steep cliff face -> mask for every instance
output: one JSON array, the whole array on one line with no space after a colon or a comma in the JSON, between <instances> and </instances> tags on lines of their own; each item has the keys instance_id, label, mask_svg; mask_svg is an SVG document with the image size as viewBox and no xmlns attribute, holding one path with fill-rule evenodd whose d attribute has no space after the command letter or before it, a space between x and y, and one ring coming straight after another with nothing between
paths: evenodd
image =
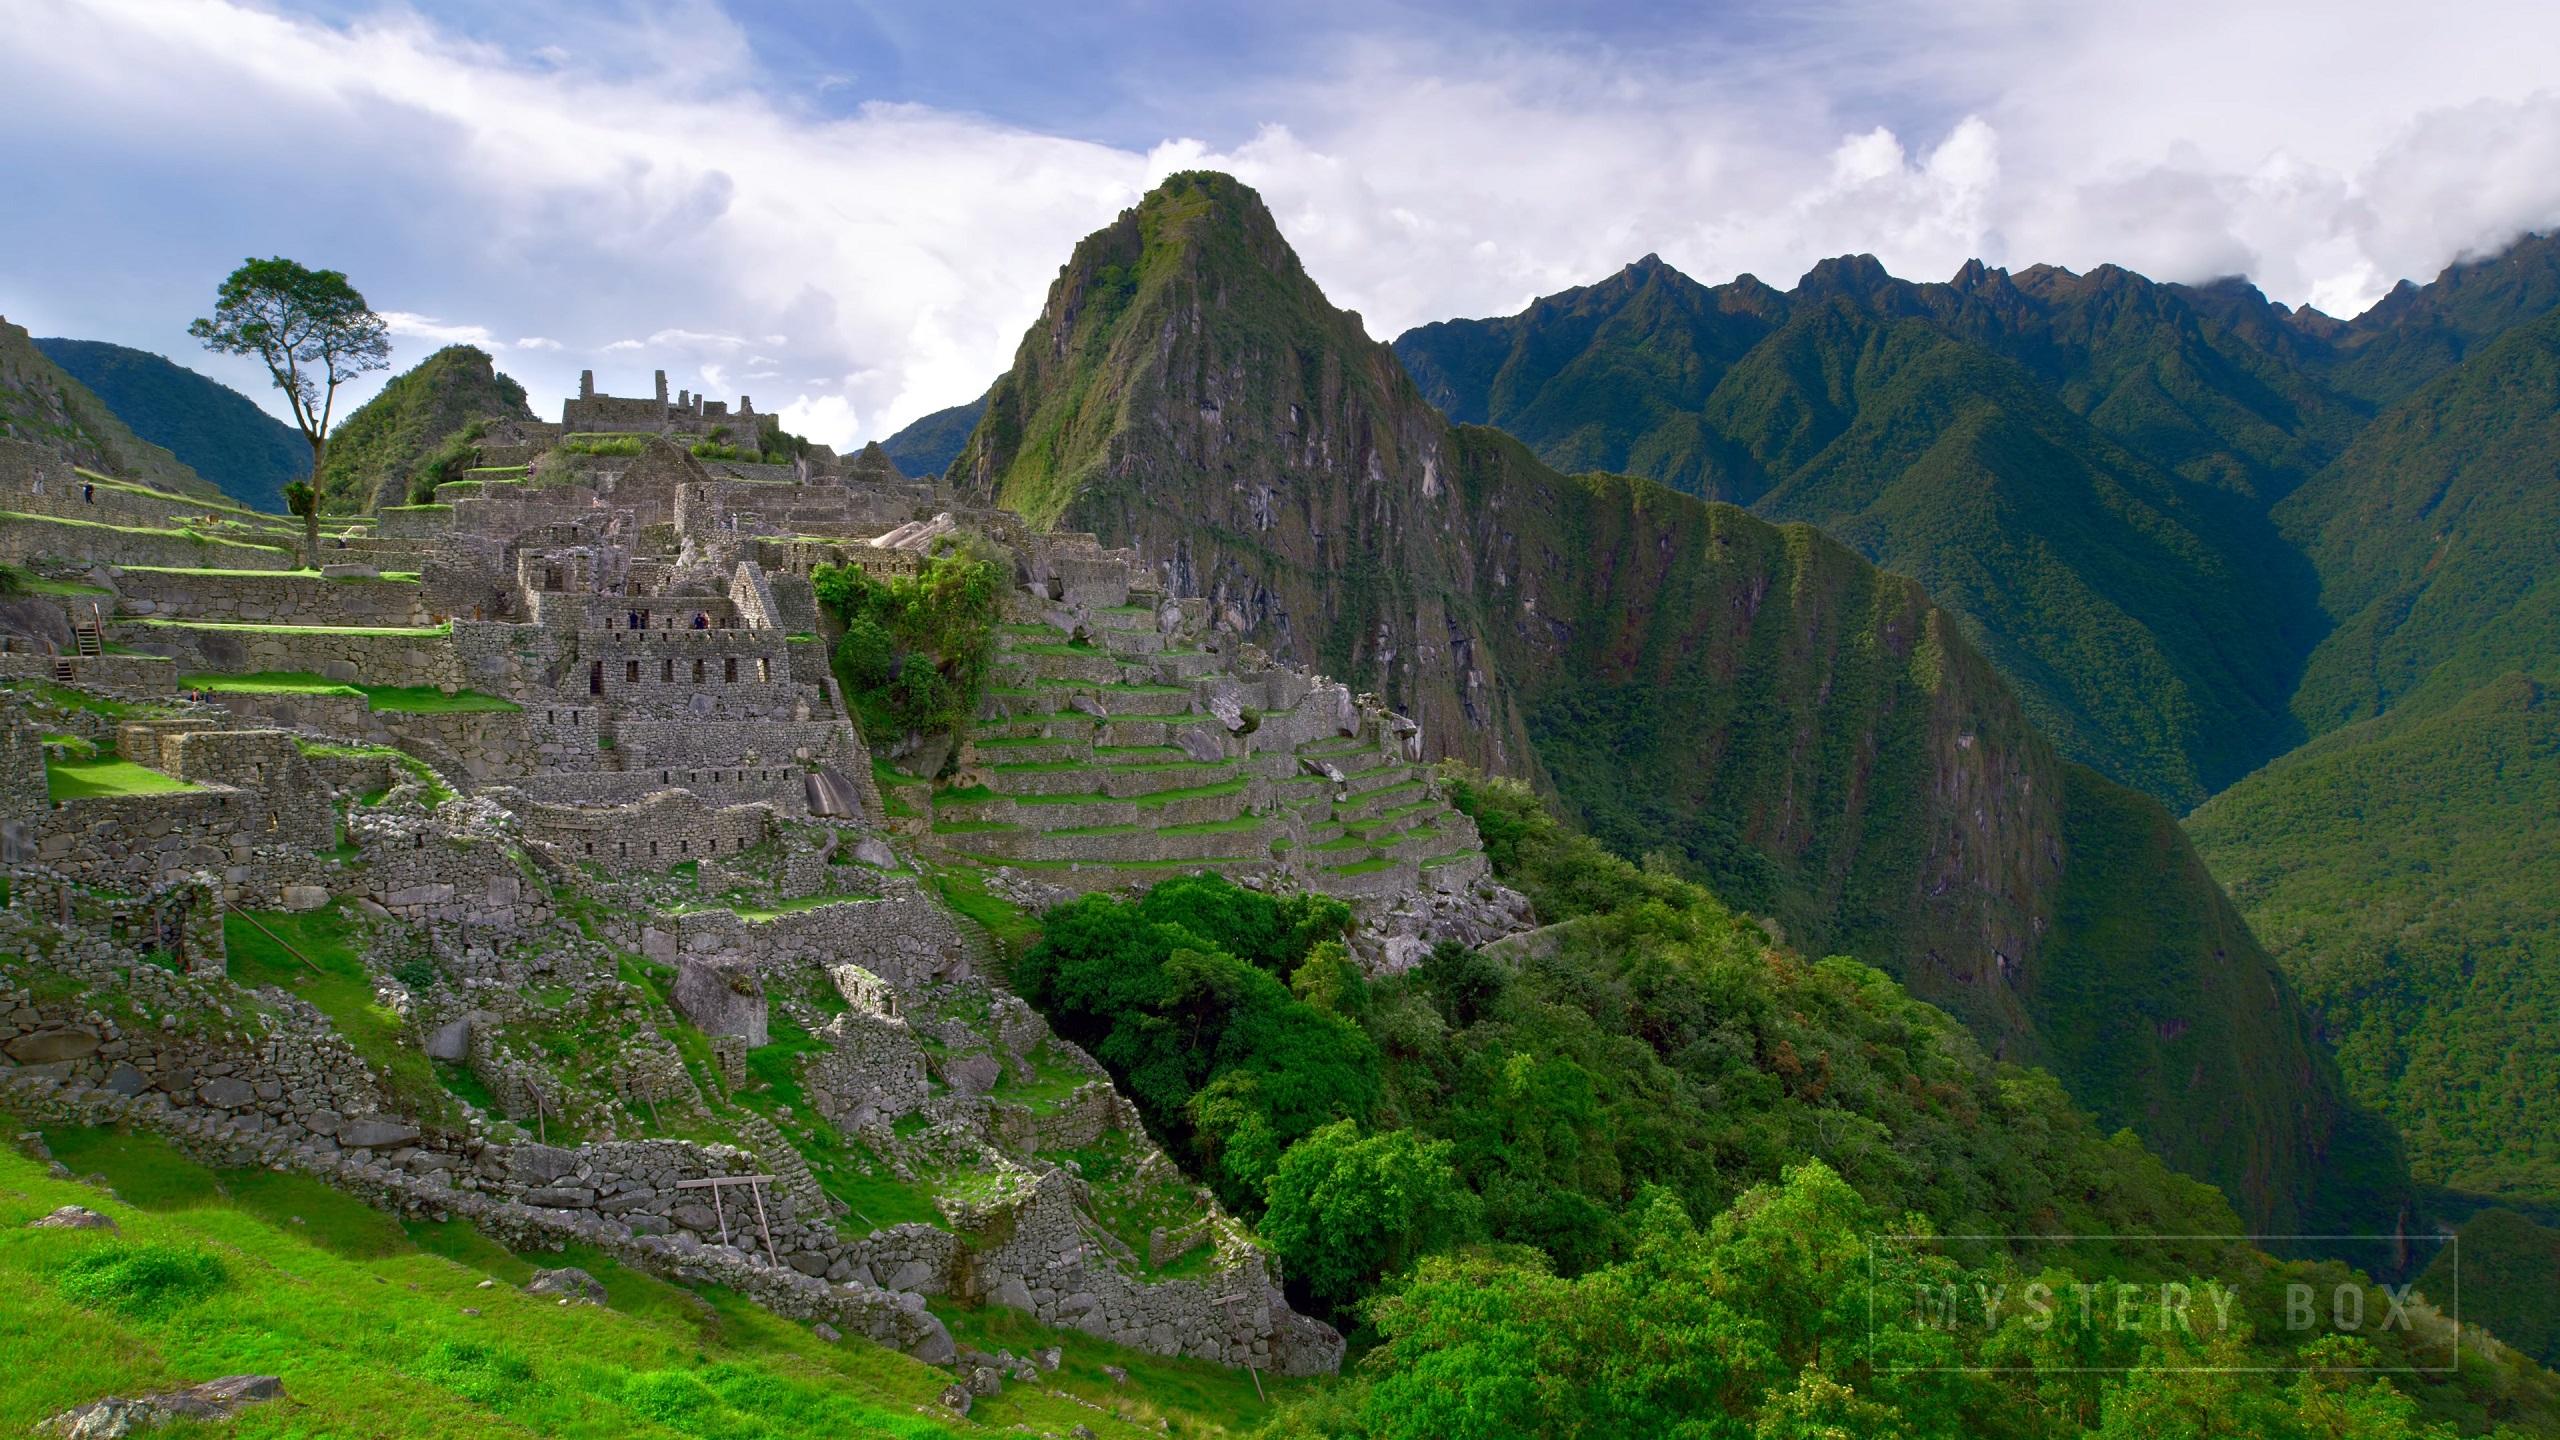
<instances>
[{"instance_id":1,"label":"steep cliff face","mask_svg":"<svg viewBox=\"0 0 2560 1440\"><path fill-rule=\"evenodd\" d=\"M1182 593L1210 596L1220 621L1282 656L1371 688L1421 721L1433 750L1549 785L1601 839L1632 855L1664 850L1740 905L1774 917L1801 948L1858 953L1963 1017L2007 1056L2050 1066L2107 1121L2135 1125L2174 1162L2228 1185L2245 1213L2276 1228L2296 1226L2345 1115L2330 1066L2270 966L2158 806L2109 788L2096 804L2025 717L2009 688L1926 594L1803 525L1779 525L1626 477L1560 474L1503 433L1448 423L1356 317L1325 303L1253 193L1225 176L1181 175L1078 247L951 473L955 483L1034 519L1136 547ZM2371 1192L2397 1203L2387 1158Z\"/></svg>"}]
</instances>

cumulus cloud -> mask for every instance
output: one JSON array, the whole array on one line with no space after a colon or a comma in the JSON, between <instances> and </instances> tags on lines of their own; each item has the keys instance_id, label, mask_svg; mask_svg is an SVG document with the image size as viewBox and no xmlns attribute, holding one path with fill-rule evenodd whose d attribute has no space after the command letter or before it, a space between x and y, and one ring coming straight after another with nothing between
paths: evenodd
<instances>
[{"instance_id":1,"label":"cumulus cloud","mask_svg":"<svg viewBox=\"0 0 2560 1440\"><path fill-rule=\"evenodd\" d=\"M642 394L655 367L679 386L776 383L761 407L840 447L976 394L1004 367L1072 243L1175 168L1226 167L1262 189L1314 277L1381 336L1446 315L1499 313L1652 252L1711 282L1748 270L1783 287L1824 255L1872 251L1897 273L1936 279L1975 255L1995 264L2119 262L2170 279L2247 272L2278 298L2352 314L2390 286L2560 220L2560 105L2540 62L2560 44L2560 8L2493 0L2466 26L2416 26L2381 0L2165 0L2136 10L1995 0L1964 7L1858 0L1772 12L1755 32L1627 49L1483 26L1421 27L1303 47L1309 69L1236 77L1254 122L1206 140L1172 130L1154 145L1103 144L912 104L856 103L841 76L815 109L773 88L741 30L705 0L625 8L515 50L396 7L326 22L223 0L20 0L19 28L48 44L0 48L0 88L16 99L18 193L53 196L51 222L0 231L0 303L61 330L162 347L241 253L290 253L345 269L385 305L403 342L484 344L545 404L591 366L606 391Z\"/></svg>"},{"instance_id":2,"label":"cumulus cloud","mask_svg":"<svg viewBox=\"0 0 2560 1440\"><path fill-rule=\"evenodd\" d=\"M447 323L431 317L398 310L384 310L379 312L388 332L393 336L426 340L438 346L464 344L487 348L502 348L485 326Z\"/></svg>"}]
</instances>

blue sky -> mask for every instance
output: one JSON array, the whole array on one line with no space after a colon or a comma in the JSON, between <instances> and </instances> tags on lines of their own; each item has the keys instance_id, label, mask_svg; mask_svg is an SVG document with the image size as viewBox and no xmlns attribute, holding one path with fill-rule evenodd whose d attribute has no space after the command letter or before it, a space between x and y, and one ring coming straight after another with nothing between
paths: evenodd
<instances>
[{"instance_id":1,"label":"blue sky","mask_svg":"<svg viewBox=\"0 0 2560 1440\"><path fill-rule=\"evenodd\" d=\"M259 392L262 377L194 351L182 329L241 255L283 253L346 270L395 324L401 365L452 339L485 344L548 412L585 367L625 394L664 366L675 384L778 408L815 437L844 446L975 394L1004 366L1071 245L1173 168L1226 167L1262 190L1318 282L1384 337L1427 319L1513 311L1534 295L1599 278L1648 251L1709 282L1747 271L1784 286L1824 255L1866 250L1900 274L1938 279L1976 255L1996 265L2122 263L2168 279L2247 273L2278 298L2352 314L2393 282L2560 221L2560 96L2542 58L2560 51L2560 6L2482 0L2426 17L2378 0L2156 0L2139 7L1997 1L1817 0L1809 4L1089 4L490 0L393 6L366 0L14 0L0 60L13 128L0 183L27 204L0 232L0 313L35 330L142 345Z\"/></svg>"}]
</instances>

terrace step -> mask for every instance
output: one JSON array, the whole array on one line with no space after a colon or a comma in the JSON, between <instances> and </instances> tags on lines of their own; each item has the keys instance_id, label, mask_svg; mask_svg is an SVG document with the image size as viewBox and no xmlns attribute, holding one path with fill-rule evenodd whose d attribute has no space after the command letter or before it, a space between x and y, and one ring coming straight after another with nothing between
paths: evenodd
<instances>
[{"instance_id":1,"label":"terrace step","mask_svg":"<svg viewBox=\"0 0 2560 1440\"><path fill-rule=\"evenodd\" d=\"M1428 782L1409 771L1406 778L1389 785L1377 785L1365 790L1351 789L1335 804L1331 819L1347 822L1375 819L1386 812L1426 798L1429 792Z\"/></svg>"}]
</instances>

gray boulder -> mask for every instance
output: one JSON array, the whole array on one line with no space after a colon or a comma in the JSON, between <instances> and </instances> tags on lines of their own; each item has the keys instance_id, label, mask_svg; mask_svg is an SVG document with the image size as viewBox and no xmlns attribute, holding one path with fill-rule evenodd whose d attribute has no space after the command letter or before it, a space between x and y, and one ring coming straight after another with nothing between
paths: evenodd
<instances>
[{"instance_id":1,"label":"gray boulder","mask_svg":"<svg viewBox=\"0 0 2560 1440\"><path fill-rule=\"evenodd\" d=\"M603 1305L608 1299L606 1288L585 1271L572 1267L539 1271L525 1287L526 1294L557 1296L577 1302Z\"/></svg>"},{"instance_id":2,"label":"gray boulder","mask_svg":"<svg viewBox=\"0 0 2560 1440\"><path fill-rule=\"evenodd\" d=\"M58 1029L39 1031L13 1039L0 1049L19 1064L34 1065L81 1059L93 1054L100 1046L100 1036L84 1028L67 1027Z\"/></svg>"},{"instance_id":3,"label":"gray boulder","mask_svg":"<svg viewBox=\"0 0 2560 1440\"><path fill-rule=\"evenodd\" d=\"M115 1230L119 1228L112 1218L79 1205L65 1205L42 1217L28 1223L27 1228L92 1229Z\"/></svg>"},{"instance_id":4,"label":"gray boulder","mask_svg":"<svg viewBox=\"0 0 2560 1440\"><path fill-rule=\"evenodd\" d=\"M336 1137L341 1145L349 1148L370 1149L412 1144L421 1136L415 1124L394 1117L368 1116L343 1122Z\"/></svg>"}]
</instances>

